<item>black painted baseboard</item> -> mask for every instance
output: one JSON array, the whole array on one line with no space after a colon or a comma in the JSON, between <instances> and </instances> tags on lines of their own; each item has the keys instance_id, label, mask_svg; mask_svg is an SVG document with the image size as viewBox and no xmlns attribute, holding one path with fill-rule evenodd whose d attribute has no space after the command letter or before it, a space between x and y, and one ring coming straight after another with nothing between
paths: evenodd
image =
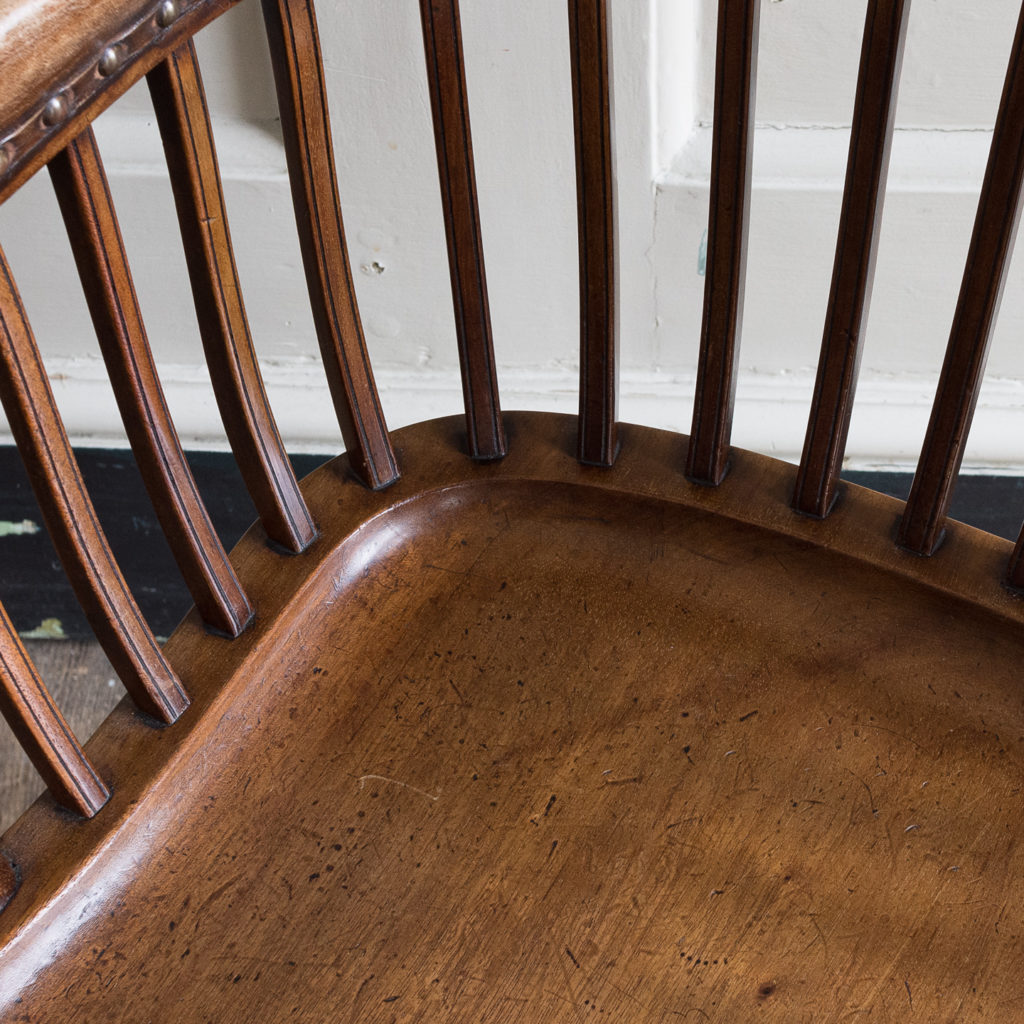
<instances>
[{"instance_id":1,"label":"black painted baseboard","mask_svg":"<svg viewBox=\"0 0 1024 1024\"><path fill-rule=\"evenodd\" d=\"M160 530L130 452L122 450L81 449L77 454L86 482L117 559L145 617L158 637L168 635L192 605ZM0 595L17 628L25 635L60 635L78 639L91 635L44 530L39 529L39 513L16 448L0 447ZM196 452L187 456L212 520L225 546L230 550L256 517L231 454ZM969 476L962 478L953 501L953 517L1011 539L1016 539L1024 509L1024 477ZM912 477L909 473L849 472L845 478L902 499L908 495ZM324 461L324 456L293 456L292 461L300 478Z\"/></svg>"},{"instance_id":2,"label":"black painted baseboard","mask_svg":"<svg viewBox=\"0 0 1024 1024\"><path fill-rule=\"evenodd\" d=\"M193 604L161 531L130 450L80 449L76 453L85 482L112 548L144 616L157 636L167 636ZM66 581L48 536L40 526L38 507L15 447L0 445L0 595L17 629L25 636L62 634L72 639L92 636L75 598ZM232 456L227 453L190 452L187 458L216 530L228 551L257 517ZM325 460L324 456L295 456L291 460L300 479Z\"/></svg>"}]
</instances>

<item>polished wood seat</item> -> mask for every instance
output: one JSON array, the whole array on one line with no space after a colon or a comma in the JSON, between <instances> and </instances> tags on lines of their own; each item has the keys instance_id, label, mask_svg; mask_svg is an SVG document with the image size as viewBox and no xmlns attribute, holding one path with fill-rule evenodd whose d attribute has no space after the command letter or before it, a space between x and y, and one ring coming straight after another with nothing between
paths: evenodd
<instances>
[{"instance_id":1,"label":"polished wood seat","mask_svg":"<svg viewBox=\"0 0 1024 1024\"><path fill-rule=\"evenodd\" d=\"M167 38L133 73L149 73L168 145L201 323L232 441L262 517L222 561L181 476L171 421L145 433L160 392L155 372L131 371L148 349L131 313L130 276L94 254L117 251L116 219L103 204L102 162L85 128L8 160L10 183L48 160L99 329L108 328L108 358L156 498L170 494L167 528L198 605L161 649L140 621L95 525L11 279L2 290L3 398L56 542L130 693L83 749L70 734L4 618L3 708L51 788L1 839L0 1008L13 1020L569 1021L592 1016L620 1020L1012 1020L1019 1016L1024 923L1022 818L1024 612L1020 547L944 518L976 389L1012 232L999 198L1016 209L1022 177L1018 32L949 355L910 504L838 482L877 227L906 5L869 2L848 189L818 387L800 468L728 446L741 288L756 1L720 3L717 144L701 375L692 436L615 423L614 255L602 227L612 222L604 3L570 2L581 232L581 417L498 411L467 125L439 115L438 148L468 413L387 433L358 327L328 152L310 142L319 80L312 8L301 0L266 0L310 293L348 451L295 486L268 413L251 414L259 379L241 307L211 285L231 252L188 196L215 195L213 155L179 149L202 96L185 36L226 3L145 9ZM435 113L452 112L463 92L456 3L423 0Z\"/></svg>"},{"instance_id":2,"label":"polished wood seat","mask_svg":"<svg viewBox=\"0 0 1024 1024\"><path fill-rule=\"evenodd\" d=\"M187 650L193 709L172 729L153 734L123 705L87 749L115 793L101 815L73 827L38 805L8 837L17 847L64 845L62 857L24 863L23 899L61 893L5 950L5 977L24 987L29 1019L98 1019L113 995L122 1020L182 1020L179 990L199 1020L324 1019L332 1008L344 1019L571 1020L580 1012L656 1021L697 1008L733 1021L770 1008L775 1019L837 1019L861 1009L903 1020L911 999L924 1020L996 1017L1015 1002L1024 908L1018 809L1024 729L1018 679L1024 640L1010 597L993 587L970 604L948 594L957 569L940 557L927 584L918 578L919 559L859 543L898 518L898 502L855 492L834 517L848 543L830 551L809 540L820 524L783 512L791 475L764 457L743 456L720 493L687 483L671 472L677 439L641 428L625 430L620 480L574 462L569 419L527 413L508 417L514 444L504 462L473 468L460 453L459 424L450 420L398 432L396 446L410 470L385 498L324 467L304 490L325 532L304 557L282 562L253 530L235 552L240 575L267 616L223 653L191 616L167 647L173 663ZM982 539L963 526L956 541Z\"/></svg>"}]
</instances>

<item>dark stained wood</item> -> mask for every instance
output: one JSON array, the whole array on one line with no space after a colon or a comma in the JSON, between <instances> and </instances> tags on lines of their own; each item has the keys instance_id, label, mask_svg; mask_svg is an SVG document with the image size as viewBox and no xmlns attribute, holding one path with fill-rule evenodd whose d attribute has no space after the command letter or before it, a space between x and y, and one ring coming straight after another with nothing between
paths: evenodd
<instances>
[{"instance_id":1,"label":"dark stained wood","mask_svg":"<svg viewBox=\"0 0 1024 1024\"><path fill-rule=\"evenodd\" d=\"M1024 530L1023 528L1011 558L1007 578L1010 585L1016 588L1024 590Z\"/></svg>"},{"instance_id":2,"label":"dark stained wood","mask_svg":"<svg viewBox=\"0 0 1024 1024\"><path fill-rule=\"evenodd\" d=\"M276 82L298 230L314 321L336 412L352 468L369 488L386 488L400 476L375 385L357 305L341 215L315 13L311 0L262 0Z\"/></svg>"},{"instance_id":3,"label":"dark stained wood","mask_svg":"<svg viewBox=\"0 0 1024 1024\"><path fill-rule=\"evenodd\" d=\"M138 708L168 724L176 720L189 704L187 695L141 616L117 566L86 491L52 395L46 374L5 258L0 251L0 397L12 433L21 452L45 524L70 581L97 638Z\"/></svg>"},{"instance_id":4,"label":"dark stained wood","mask_svg":"<svg viewBox=\"0 0 1024 1024\"><path fill-rule=\"evenodd\" d=\"M16 0L0 3L0 66L3 70L3 88L0 92L0 202L4 201L150 69L202 27L234 5L238 0L176 0L170 5L164 0L34 0L30 17L25 17L25 5Z\"/></svg>"},{"instance_id":5,"label":"dark stained wood","mask_svg":"<svg viewBox=\"0 0 1024 1024\"><path fill-rule=\"evenodd\" d=\"M67 809L85 817L92 817L108 799L109 791L86 757L28 656L4 608L0 604L0 710L57 802Z\"/></svg>"},{"instance_id":6,"label":"dark stained wood","mask_svg":"<svg viewBox=\"0 0 1024 1024\"><path fill-rule=\"evenodd\" d=\"M204 508L182 450L163 395L144 328L110 193L91 127L48 165L102 352L130 442L159 520L198 609L209 626L233 637L251 620L252 610Z\"/></svg>"},{"instance_id":7,"label":"dark stained wood","mask_svg":"<svg viewBox=\"0 0 1024 1024\"><path fill-rule=\"evenodd\" d=\"M461 417L398 432L410 469L392 491L374 495L327 466L303 484L323 531L306 565L268 550L256 530L237 549L239 570L269 618L231 644L217 643L191 618L168 646L197 671L196 709L158 743L118 711L88 748L98 766L125 759L135 766L99 817L69 832L48 806L38 804L4 839L24 878L1 922L5 982L40 969L31 944L44 927L66 936L64 956L3 994L33 1021L63 1014L102 1020L111 1003L124 1019L244 1021L256 1004L267 1019L329 1020L341 1005L354 1020L566 1020L585 1014L616 1020L662 1020L693 1007L713 1019L839 1020L853 1009L870 1018L928 1020L1003 1021L1017 991L1023 931L1022 828L1015 798L1021 769L1019 676L1024 610L989 571L1011 545L962 528L932 561L901 553L880 526L894 523L900 503L856 488L824 523L789 511L792 467L738 451L727 483L716 490L689 484L676 472L678 436L623 424L623 450L613 470L596 476L571 457L575 418L508 413L517 442L504 462L474 467L463 458ZM108 849L98 873L134 857L132 884L109 886L83 921L75 864L98 846ZM44 863L31 848L59 836L65 845Z\"/></svg>"},{"instance_id":8,"label":"dark stained wood","mask_svg":"<svg viewBox=\"0 0 1024 1024\"><path fill-rule=\"evenodd\" d=\"M1022 8L1012 49L960 292L930 420L906 510L899 527L898 540L903 547L923 555L931 555L941 543L949 505L974 412L1021 209L1020 198L1024 174L1024 12Z\"/></svg>"},{"instance_id":9,"label":"dark stained wood","mask_svg":"<svg viewBox=\"0 0 1024 1024\"><path fill-rule=\"evenodd\" d=\"M615 310L617 278L616 269L614 176L611 127L607 0L568 0L569 28L573 89L579 245L580 308L580 417L578 456L582 463L612 466L618 451L617 415L618 335Z\"/></svg>"},{"instance_id":10,"label":"dark stained wood","mask_svg":"<svg viewBox=\"0 0 1024 1024\"><path fill-rule=\"evenodd\" d=\"M760 0L723 0L719 3L709 219L704 304L691 435L686 462L686 476L694 482L717 486L727 473L741 327L754 122L757 40Z\"/></svg>"},{"instance_id":11,"label":"dark stained wood","mask_svg":"<svg viewBox=\"0 0 1024 1024\"><path fill-rule=\"evenodd\" d=\"M830 296L811 412L792 505L805 515L826 516L833 505L846 445L857 380L862 328L867 317L881 218L910 0L870 0L866 16L842 209Z\"/></svg>"},{"instance_id":12,"label":"dark stained wood","mask_svg":"<svg viewBox=\"0 0 1024 1024\"><path fill-rule=\"evenodd\" d=\"M758 2L720 3L709 265L693 440L682 477L678 435L621 424L622 455L599 473L573 456L579 420L535 412L504 417L515 443L504 460L467 461L461 417L421 424L395 435L409 469L400 479L367 360L341 226L316 28L310 0L264 0L314 316L349 452L304 480L300 495L321 532L298 558L269 543L258 525L236 546L233 564L260 615L233 641L211 634L195 609L160 651L143 625L96 524L10 274L0 258L0 396L68 571L138 701L171 719L187 701L167 662L180 667L195 700L190 716L157 731L124 700L83 750L113 791L100 814L74 822L48 798L37 800L0 840L0 1016L29 1020L253 1020L416 1020L553 1021L573 1019L781 1021L1013 1019L1024 947L1024 823L1020 808L1024 601L1003 583L1012 543L951 522L942 549L924 560L891 542L902 504L853 486L825 520L792 513L792 467L728 447L742 292ZM57 159L55 175L98 324L149 358L100 163L88 134ZM582 149L605 137L604 5L576 0L575 76ZM1004 215L1015 211L1019 161L1005 156L1024 99L1004 102L975 241L1000 247L1013 233L985 204L1004 193ZM155 374L117 372L113 386L162 409ZM607 179L586 218L608 216ZM198 246L229 251L210 226ZM1006 253L995 252L988 276L1000 277ZM21 648L9 627L0 652ZM159 443L177 444L168 419Z\"/></svg>"},{"instance_id":13,"label":"dark stained wood","mask_svg":"<svg viewBox=\"0 0 1024 1024\"><path fill-rule=\"evenodd\" d=\"M269 406L252 341L232 249L211 124L194 47L190 41L147 75L167 158L207 362L225 428L248 489L270 539L289 551L300 552L310 543L317 532L303 500Z\"/></svg>"},{"instance_id":14,"label":"dark stained wood","mask_svg":"<svg viewBox=\"0 0 1024 1024\"><path fill-rule=\"evenodd\" d=\"M504 457L507 449L501 414L491 328L473 157L458 0L419 0L448 252L456 329L466 414L469 455L484 460Z\"/></svg>"}]
</instances>

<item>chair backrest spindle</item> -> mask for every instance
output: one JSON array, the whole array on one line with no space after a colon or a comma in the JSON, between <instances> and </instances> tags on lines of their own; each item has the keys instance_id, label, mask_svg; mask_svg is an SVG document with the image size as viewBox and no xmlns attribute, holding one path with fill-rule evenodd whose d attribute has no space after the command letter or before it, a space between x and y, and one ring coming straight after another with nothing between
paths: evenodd
<instances>
[{"instance_id":1,"label":"chair backrest spindle","mask_svg":"<svg viewBox=\"0 0 1024 1024\"><path fill-rule=\"evenodd\" d=\"M288 551L303 551L317 533L299 488L266 396L245 311L234 257L210 120L194 46L191 40L146 75L163 141L207 363L224 425L245 482L270 539Z\"/></svg>"},{"instance_id":2,"label":"chair backrest spindle","mask_svg":"<svg viewBox=\"0 0 1024 1024\"><path fill-rule=\"evenodd\" d=\"M458 0L419 0L450 270L456 330L466 414L469 455L482 460L501 458L506 454L506 438L502 423L492 337L473 156Z\"/></svg>"},{"instance_id":3,"label":"chair backrest spindle","mask_svg":"<svg viewBox=\"0 0 1024 1024\"><path fill-rule=\"evenodd\" d=\"M898 542L906 549L922 555L931 555L942 541L947 513L978 397L989 344L998 309L1020 213L1021 188L1024 183L1024 11L1022 7L1013 44L954 319L930 419L915 477L898 533Z\"/></svg>"},{"instance_id":4,"label":"chair backrest spindle","mask_svg":"<svg viewBox=\"0 0 1024 1024\"><path fill-rule=\"evenodd\" d=\"M99 643L138 707L163 722L174 722L187 707L190 701L141 615L116 564L87 493L59 413L32 333L5 258L0 250L0 400L23 459L45 523L66 572Z\"/></svg>"},{"instance_id":5,"label":"chair backrest spindle","mask_svg":"<svg viewBox=\"0 0 1024 1024\"><path fill-rule=\"evenodd\" d=\"M741 327L747 241L754 118L757 42L760 0L719 0L710 199L705 288L692 427L686 462L686 476L694 482L717 486L727 473Z\"/></svg>"},{"instance_id":6,"label":"chair backrest spindle","mask_svg":"<svg viewBox=\"0 0 1024 1024\"><path fill-rule=\"evenodd\" d=\"M568 0L576 158L580 294L580 397L578 458L584 464L612 466L618 451L617 421L618 332L616 318L617 267L616 262L614 175L611 120L607 0Z\"/></svg>"},{"instance_id":7,"label":"chair backrest spindle","mask_svg":"<svg viewBox=\"0 0 1024 1024\"><path fill-rule=\"evenodd\" d=\"M27 754L57 801L66 808L85 817L92 817L109 798L109 791L90 763L38 675L4 608L0 604L0 709Z\"/></svg>"},{"instance_id":8,"label":"chair backrest spindle","mask_svg":"<svg viewBox=\"0 0 1024 1024\"><path fill-rule=\"evenodd\" d=\"M852 412L860 354L862 326L867 316L879 233L910 0L869 0L864 32L834 269L811 412L793 500L794 509L817 518L827 515L834 503Z\"/></svg>"},{"instance_id":9,"label":"chair backrest spindle","mask_svg":"<svg viewBox=\"0 0 1024 1024\"><path fill-rule=\"evenodd\" d=\"M336 413L352 468L368 487L381 490L400 476L372 373L358 309L340 210L316 18L311 0L262 0L274 71L298 231L315 326Z\"/></svg>"},{"instance_id":10,"label":"chair backrest spindle","mask_svg":"<svg viewBox=\"0 0 1024 1024\"><path fill-rule=\"evenodd\" d=\"M143 324L113 205L92 129L88 128L48 164L102 352L132 447L155 511L194 600L206 624L233 637L251 620L252 610L203 505L166 405Z\"/></svg>"}]
</instances>

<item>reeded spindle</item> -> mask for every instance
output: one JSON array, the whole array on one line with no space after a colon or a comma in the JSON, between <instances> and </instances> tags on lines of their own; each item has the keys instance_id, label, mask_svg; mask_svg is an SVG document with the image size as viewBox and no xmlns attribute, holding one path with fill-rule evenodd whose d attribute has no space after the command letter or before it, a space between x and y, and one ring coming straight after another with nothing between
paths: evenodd
<instances>
[{"instance_id":1,"label":"reeded spindle","mask_svg":"<svg viewBox=\"0 0 1024 1024\"><path fill-rule=\"evenodd\" d=\"M210 627L231 636L239 635L253 613L205 510L169 414L148 343L117 221L92 129L88 128L49 164L50 171L101 348L131 445L161 526L201 616Z\"/></svg>"},{"instance_id":2,"label":"reeded spindle","mask_svg":"<svg viewBox=\"0 0 1024 1024\"><path fill-rule=\"evenodd\" d=\"M506 441L501 416L491 329L477 196L463 55L458 0L420 0L420 7L447 244L456 328L466 414L469 455L485 461L506 455Z\"/></svg>"},{"instance_id":3,"label":"reeded spindle","mask_svg":"<svg viewBox=\"0 0 1024 1024\"><path fill-rule=\"evenodd\" d=\"M109 798L109 791L88 760L36 671L4 608L0 604L0 709L23 748L58 803L83 817L92 817Z\"/></svg>"},{"instance_id":4,"label":"reeded spindle","mask_svg":"<svg viewBox=\"0 0 1024 1024\"><path fill-rule=\"evenodd\" d=\"M717 486L726 474L732 423L742 313L753 140L757 41L760 0L719 0L708 243L703 315L692 427L685 474L694 482Z\"/></svg>"},{"instance_id":5,"label":"reeded spindle","mask_svg":"<svg viewBox=\"0 0 1024 1024\"><path fill-rule=\"evenodd\" d=\"M908 502L898 532L899 545L921 555L931 555L941 543L948 509L978 397L990 338L998 309L1020 213L1020 197L1024 173L1024 11L1023 7L1013 43L958 302L927 432Z\"/></svg>"},{"instance_id":6,"label":"reeded spindle","mask_svg":"<svg viewBox=\"0 0 1024 1024\"><path fill-rule=\"evenodd\" d=\"M211 124L194 47L191 40L147 75L166 155L204 349L222 419L241 472L269 538L288 551L300 552L313 540L317 531L302 497L268 403L247 320L232 247Z\"/></svg>"},{"instance_id":7,"label":"reeded spindle","mask_svg":"<svg viewBox=\"0 0 1024 1024\"><path fill-rule=\"evenodd\" d=\"M611 128L607 0L568 0L575 138L579 250L580 306L580 398L578 459L585 464L611 466L617 454L617 354L614 174Z\"/></svg>"},{"instance_id":8,"label":"reeded spindle","mask_svg":"<svg viewBox=\"0 0 1024 1024\"><path fill-rule=\"evenodd\" d=\"M870 0L866 17L836 255L811 412L792 505L804 514L823 518L832 508L847 440L857 378L862 326L867 318L882 211L906 29L909 18L910 0Z\"/></svg>"},{"instance_id":9,"label":"reeded spindle","mask_svg":"<svg viewBox=\"0 0 1024 1024\"><path fill-rule=\"evenodd\" d=\"M357 305L341 215L316 20L312 0L262 0L274 70L298 231L315 326L335 409L353 470L367 486L378 490L397 480L399 472L375 385Z\"/></svg>"},{"instance_id":10,"label":"reeded spindle","mask_svg":"<svg viewBox=\"0 0 1024 1024\"><path fill-rule=\"evenodd\" d=\"M77 597L101 646L138 708L167 723L175 721L189 704L188 698L141 615L116 564L87 493L56 406L39 353L3 253L0 250L0 395L9 425L21 453L45 523Z\"/></svg>"}]
</instances>

